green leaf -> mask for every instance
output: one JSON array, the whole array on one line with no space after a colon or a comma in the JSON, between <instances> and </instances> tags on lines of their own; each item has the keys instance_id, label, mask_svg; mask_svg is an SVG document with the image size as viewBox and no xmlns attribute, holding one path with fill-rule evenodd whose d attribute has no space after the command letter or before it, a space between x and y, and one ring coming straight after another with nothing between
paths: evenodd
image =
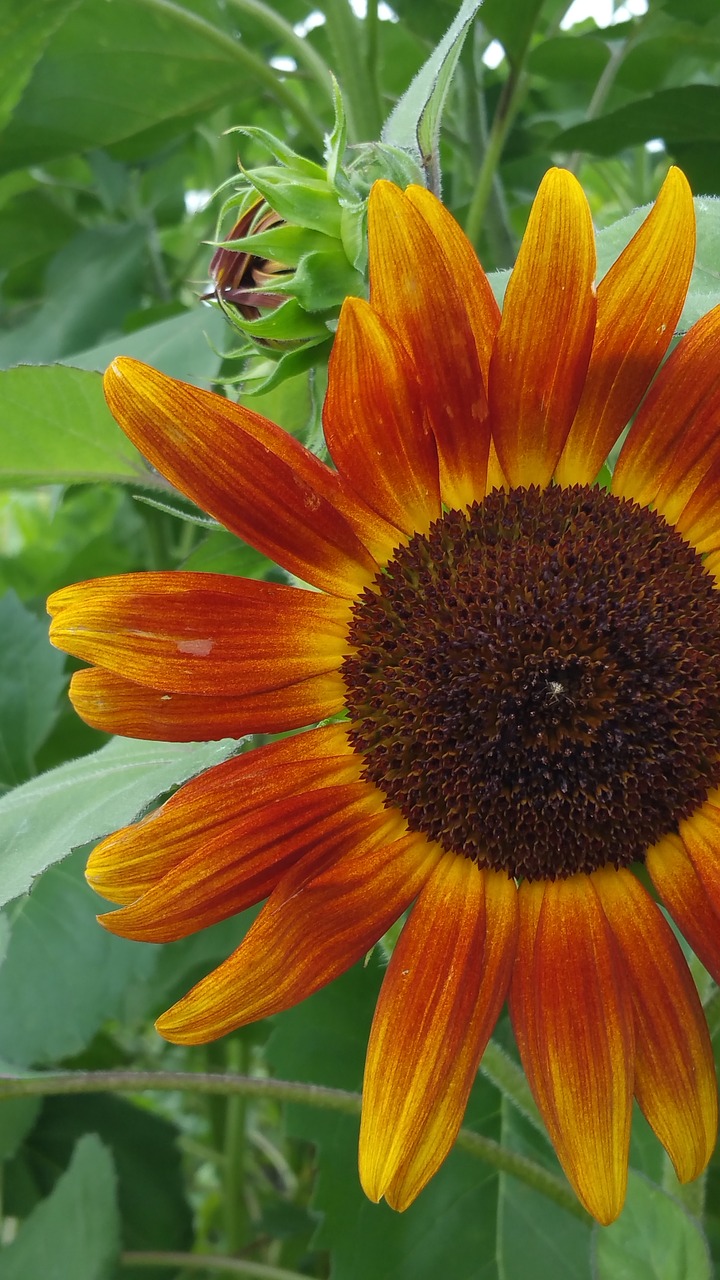
<instances>
[{"instance_id":1,"label":"green leaf","mask_svg":"<svg viewBox=\"0 0 720 1280\"><path fill-rule=\"evenodd\" d=\"M521 58L528 44L543 5L547 6L547 0L513 0L512 6L505 0L485 0L482 16L482 22L490 34L502 44L511 62ZM575 46L579 42L575 37L572 42Z\"/></svg>"},{"instance_id":2,"label":"green leaf","mask_svg":"<svg viewBox=\"0 0 720 1280\"><path fill-rule=\"evenodd\" d=\"M471 1280L499 1280L496 1259L497 1172L462 1150L454 1151L413 1206L397 1215L384 1204L372 1205L360 1190L357 1169L357 1118L292 1105L288 1110L289 1132L317 1144L319 1151L318 1184L313 1206L325 1215L315 1244L331 1251L333 1280L434 1280L443 1275ZM366 967L358 966L301 1005L278 1016L267 1056L279 1076L353 1089L360 1088L369 1027L383 971L373 959ZM474 1087L465 1123L490 1137L499 1138L500 1113L498 1092L481 1078Z\"/></svg>"},{"instance_id":3,"label":"green leaf","mask_svg":"<svg viewBox=\"0 0 720 1280\"><path fill-rule=\"evenodd\" d=\"M115 1165L123 1247L128 1249L183 1250L189 1247L192 1237L191 1217L183 1186L181 1158L177 1145L178 1131L172 1123L147 1109L112 1095L91 1094L77 1097L45 1098L40 1119L22 1153L25 1176L42 1196L49 1194L57 1180L58 1172L66 1166L76 1142L87 1132L95 1133L111 1152ZM131 1274L143 1280L147 1272L138 1270ZM10 1184L6 1195L12 1204L13 1189Z\"/></svg>"},{"instance_id":4,"label":"green leaf","mask_svg":"<svg viewBox=\"0 0 720 1280\"><path fill-rule=\"evenodd\" d=\"M288 92L259 56L192 10L170 0L112 0L83 0L50 41L0 139L0 173L46 162L52 158L110 145L166 124L166 141L187 128L188 121L230 100L237 107L238 96L248 84L256 94L260 79L266 88L277 85L277 96L287 99Z\"/></svg>"},{"instance_id":5,"label":"green leaf","mask_svg":"<svg viewBox=\"0 0 720 1280\"><path fill-rule=\"evenodd\" d=\"M70 1165L50 1196L37 1206L22 1225L14 1242L0 1252L0 1280L83 1280L108 1280L119 1250L119 1225L115 1194L115 1177L112 1160L107 1150L95 1135L87 1135L78 1142Z\"/></svg>"},{"instance_id":6,"label":"green leaf","mask_svg":"<svg viewBox=\"0 0 720 1280\"><path fill-rule=\"evenodd\" d=\"M709 1252L700 1226L679 1203L643 1176L631 1171L625 1208L617 1221L607 1228L594 1228L592 1255L596 1280L712 1280L712 1270Z\"/></svg>"},{"instance_id":7,"label":"green leaf","mask_svg":"<svg viewBox=\"0 0 720 1280\"><path fill-rule=\"evenodd\" d=\"M223 314L215 307L199 305L191 310L67 356L62 362L75 368L103 372L117 355L131 356L151 365L167 375L198 385L206 386L214 381L219 371L222 360L220 350L226 342L231 331Z\"/></svg>"},{"instance_id":8,"label":"green leaf","mask_svg":"<svg viewBox=\"0 0 720 1280\"><path fill-rule=\"evenodd\" d=\"M120 328L126 312L140 305L146 273L146 237L144 229L137 223L110 225L81 232L62 248L52 261L47 272L45 300L26 321L0 336L0 367L6 368L21 363L47 364L87 345Z\"/></svg>"},{"instance_id":9,"label":"green leaf","mask_svg":"<svg viewBox=\"0 0 720 1280\"><path fill-rule=\"evenodd\" d=\"M0 651L0 788L14 785L34 775L36 753L51 731L58 713L58 701L65 684L64 657L50 646L47 636L47 626L22 605L13 591L9 591L0 601L0 633L2 640Z\"/></svg>"},{"instance_id":10,"label":"green leaf","mask_svg":"<svg viewBox=\"0 0 720 1280\"><path fill-rule=\"evenodd\" d=\"M383 127L381 138L383 142L409 152L423 167L430 176L430 186L439 193L439 135L442 114L450 85L467 32L483 0L464 0L457 15L449 28L394 109Z\"/></svg>"},{"instance_id":11,"label":"green leaf","mask_svg":"<svg viewBox=\"0 0 720 1280\"><path fill-rule=\"evenodd\" d=\"M110 907L84 882L85 851L80 851L58 866L52 867L37 881L32 893L10 909L11 935L6 956L0 968L0 1057L20 1065L47 1065L83 1051L106 1020L123 1014L126 991L131 982L149 978L157 959L157 950L110 935L96 922L96 913Z\"/></svg>"},{"instance_id":12,"label":"green leaf","mask_svg":"<svg viewBox=\"0 0 720 1280\"><path fill-rule=\"evenodd\" d=\"M602 156L609 156L658 137L663 138L672 152L672 143L704 139L720 141L720 88L713 85L698 84L660 90L648 97L640 99L559 133L553 140L553 150L579 150Z\"/></svg>"},{"instance_id":13,"label":"green leaf","mask_svg":"<svg viewBox=\"0 0 720 1280\"><path fill-rule=\"evenodd\" d=\"M590 1280L589 1246L591 1225L573 1217L538 1192L505 1174L501 1174L498 1237L498 1258L502 1280L561 1280ZM544 1164L558 1172L558 1164L548 1142L506 1099L502 1100L502 1144L510 1149Z\"/></svg>"},{"instance_id":14,"label":"green leaf","mask_svg":"<svg viewBox=\"0 0 720 1280\"><path fill-rule=\"evenodd\" d=\"M34 878L48 867L65 857L72 849L96 839L128 823L162 793L226 758L238 747L232 740L209 743L172 744L116 739L93 754L61 766L17 788L0 799L0 906L27 892Z\"/></svg>"},{"instance_id":15,"label":"green leaf","mask_svg":"<svg viewBox=\"0 0 720 1280\"><path fill-rule=\"evenodd\" d=\"M151 486L157 483L142 457L116 424L104 400L101 377L96 373L57 366L23 366L0 372L0 418L3 424L3 447L0 456L0 484L81 483L102 480L137 483Z\"/></svg>"},{"instance_id":16,"label":"green leaf","mask_svg":"<svg viewBox=\"0 0 720 1280\"><path fill-rule=\"evenodd\" d=\"M5 1161L13 1157L27 1135L33 1128L42 1102L41 1098L30 1097L4 1098L0 1104L0 1161Z\"/></svg>"},{"instance_id":17,"label":"green leaf","mask_svg":"<svg viewBox=\"0 0 720 1280\"><path fill-rule=\"evenodd\" d=\"M6 3L0 12L0 128L5 126L15 107L49 38L65 19L70 10L76 6L79 0L26 0L21 4Z\"/></svg>"}]
</instances>

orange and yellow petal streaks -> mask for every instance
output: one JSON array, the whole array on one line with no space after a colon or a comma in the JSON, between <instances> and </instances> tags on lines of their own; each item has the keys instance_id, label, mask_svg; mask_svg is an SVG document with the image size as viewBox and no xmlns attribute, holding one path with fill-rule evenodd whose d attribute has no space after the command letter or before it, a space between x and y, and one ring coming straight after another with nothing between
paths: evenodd
<instances>
[{"instance_id":1,"label":"orange and yellow petal streaks","mask_svg":"<svg viewBox=\"0 0 720 1280\"><path fill-rule=\"evenodd\" d=\"M702 1007L683 954L665 918L635 876L630 871L608 868L593 875L593 881L620 949L631 984L636 1036L635 1095L650 1124L668 1152L681 1182L691 1181L701 1173L710 1158L717 1138L717 1091L712 1048Z\"/></svg>"},{"instance_id":2,"label":"orange and yellow petal streaks","mask_svg":"<svg viewBox=\"0 0 720 1280\"><path fill-rule=\"evenodd\" d=\"M576 875L565 880L524 882L519 889L520 929L517 958L510 993L511 1016L525 1071L561 1164L582 1203L603 1225L615 1220L623 1205L626 1187L634 1072L634 1038L630 992L623 973L619 952L589 875Z\"/></svg>"},{"instance_id":3,"label":"orange and yellow petal streaks","mask_svg":"<svg viewBox=\"0 0 720 1280\"><path fill-rule=\"evenodd\" d=\"M302 864L282 880L236 952L157 1021L158 1031L175 1043L203 1043L251 1021L263 1018L298 1003L361 959L410 904L424 884L440 854L422 837L397 833L404 825L395 814L383 813L368 835L361 827L347 853L317 875Z\"/></svg>"},{"instance_id":4,"label":"orange and yellow petal streaks","mask_svg":"<svg viewBox=\"0 0 720 1280\"><path fill-rule=\"evenodd\" d=\"M222 575L181 572L141 573L110 577L65 588L51 595L47 606L53 617L50 636L55 645L134 682L179 693L217 695L264 691L339 669L343 661L350 606L337 598L280 584Z\"/></svg>"},{"instance_id":5,"label":"orange and yellow petal streaks","mask_svg":"<svg viewBox=\"0 0 720 1280\"><path fill-rule=\"evenodd\" d=\"M226 738L240 738L248 734L284 732L312 724L341 712L345 701L345 686L340 672L336 671L260 692L252 691L234 695L183 694L169 691L165 688L151 689L99 668L88 668L73 674L69 691L70 699L77 713L91 726L102 731L145 740L179 742L211 741Z\"/></svg>"},{"instance_id":6,"label":"orange and yellow petal streaks","mask_svg":"<svg viewBox=\"0 0 720 1280\"><path fill-rule=\"evenodd\" d=\"M559 484L592 483L612 447L637 408L673 337L683 306L692 271L695 249L695 218L691 190L681 170L672 167L650 213L597 288L597 324L583 393L555 474Z\"/></svg>"},{"instance_id":7,"label":"orange and yellow petal streaks","mask_svg":"<svg viewBox=\"0 0 720 1280\"><path fill-rule=\"evenodd\" d=\"M489 400L492 435L503 472L512 486L547 485L553 474L574 419L584 385L594 334L596 314L594 279L596 262L594 233L586 199L577 181L569 173L554 168L546 174L534 203L516 264L508 285L490 368Z\"/></svg>"},{"instance_id":8,"label":"orange and yellow petal streaks","mask_svg":"<svg viewBox=\"0 0 720 1280\"><path fill-rule=\"evenodd\" d=\"M337 786L360 781L361 761L348 745L346 732L339 726L326 726L260 746L221 763L188 782L150 815L113 833L97 845L88 859L86 875L94 890L109 900L125 906L149 891L197 851L206 847L239 846L237 833L248 819L258 828L256 839L261 839L262 816L268 805L330 786Z\"/></svg>"},{"instance_id":9,"label":"orange and yellow petal streaks","mask_svg":"<svg viewBox=\"0 0 720 1280\"><path fill-rule=\"evenodd\" d=\"M395 332L416 365L424 401L438 447L442 499L447 505L460 508L484 495L489 441L486 392L470 318L452 266L424 215L397 187L382 180L373 186L368 204L370 304Z\"/></svg>"},{"instance_id":10,"label":"orange and yellow petal streaks","mask_svg":"<svg viewBox=\"0 0 720 1280\"><path fill-rule=\"evenodd\" d=\"M511 974L517 931L517 892L513 881L501 873L481 870L470 860L449 852L435 868L406 923L385 976L372 1027L366 1063L360 1143L360 1177L367 1195L375 1201L383 1195L394 1209L403 1210L415 1199L450 1151L458 1131L480 1059L505 999Z\"/></svg>"},{"instance_id":11,"label":"orange and yellow petal streaks","mask_svg":"<svg viewBox=\"0 0 720 1280\"><path fill-rule=\"evenodd\" d=\"M125 433L169 481L227 528L302 579L332 594L349 597L368 583L377 571L376 551L382 560L395 545L396 531L345 489L339 477L289 434L257 414L222 397L175 380L133 359L117 358L107 370L104 385L109 407Z\"/></svg>"}]
</instances>

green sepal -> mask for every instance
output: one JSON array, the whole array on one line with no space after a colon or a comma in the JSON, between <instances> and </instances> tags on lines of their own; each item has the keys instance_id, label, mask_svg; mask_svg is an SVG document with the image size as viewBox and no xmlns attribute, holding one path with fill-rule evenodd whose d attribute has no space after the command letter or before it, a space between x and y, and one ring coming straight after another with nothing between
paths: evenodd
<instances>
[{"instance_id":1,"label":"green sepal","mask_svg":"<svg viewBox=\"0 0 720 1280\"><path fill-rule=\"evenodd\" d=\"M337 240L322 233L299 226L287 224L282 224L259 233L231 240L217 241L216 246L239 251L245 251L264 259L273 259L283 263L290 267L296 267L304 256L312 252L328 250L337 244Z\"/></svg>"},{"instance_id":2,"label":"green sepal","mask_svg":"<svg viewBox=\"0 0 720 1280\"><path fill-rule=\"evenodd\" d=\"M302 259L293 278L282 287L283 292L296 298L306 311L313 313L339 307L346 296L364 297L367 293L363 276L350 265L340 245L334 250L312 251Z\"/></svg>"},{"instance_id":3,"label":"green sepal","mask_svg":"<svg viewBox=\"0 0 720 1280\"><path fill-rule=\"evenodd\" d=\"M329 356L332 338L327 335L305 343L301 346L285 353L273 365L269 372L251 385L253 375L243 374L243 391L246 396L260 395L272 391L284 381L306 372L310 369L325 364Z\"/></svg>"},{"instance_id":4,"label":"green sepal","mask_svg":"<svg viewBox=\"0 0 720 1280\"><path fill-rule=\"evenodd\" d=\"M302 341L322 335L328 331L318 316L309 314L295 298L290 297L287 301L268 315L252 321L244 320L238 316L234 317L234 324L251 338L271 339L275 341Z\"/></svg>"},{"instance_id":5,"label":"green sepal","mask_svg":"<svg viewBox=\"0 0 720 1280\"><path fill-rule=\"evenodd\" d=\"M272 209L288 222L299 224L339 239L341 230L341 214L336 193L330 188L324 175L322 179L304 178L300 180L287 175L286 171L273 165L248 171L247 177L258 192L265 198Z\"/></svg>"},{"instance_id":6,"label":"green sepal","mask_svg":"<svg viewBox=\"0 0 720 1280\"><path fill-rule=\"evenodd\" d=\"M261 127L240 125L232 128L227 133L238 132L263 144L278 161L296 174L315 180L326 181L325 170L319 165L298 154L267 130Z\"/></svg>"}]
</instances>

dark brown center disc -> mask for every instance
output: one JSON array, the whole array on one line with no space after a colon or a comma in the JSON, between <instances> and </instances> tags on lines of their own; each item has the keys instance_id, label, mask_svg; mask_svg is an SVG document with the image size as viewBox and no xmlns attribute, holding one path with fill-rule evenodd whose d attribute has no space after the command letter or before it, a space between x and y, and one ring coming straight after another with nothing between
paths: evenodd
<instances>
[{"instance_id":1,"label":"dark brown center disc","mask_svg":"<svg viewBox=\"0 0 720 1280\"><path fill-rule=\"evenodd\" d=\"M366 761L366 774L403 813L409 826L448 848L517 877L552 879L642 859L647 848L697 808L720 779L720 595L699 557L661 516L594 487L498 490L465 512L451 511L401 549L354 606L349 639L355 651L343 663L352 741Z\"/></svg>"}]
</instances>

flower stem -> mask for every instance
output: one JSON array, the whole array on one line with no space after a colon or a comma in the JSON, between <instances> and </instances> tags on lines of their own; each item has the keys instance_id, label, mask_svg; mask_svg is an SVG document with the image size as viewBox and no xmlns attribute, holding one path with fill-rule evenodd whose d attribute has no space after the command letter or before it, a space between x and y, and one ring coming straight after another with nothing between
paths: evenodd
<instances>
[{"instance_id":1,"label":"flower stem","mask_svg":"<svg viewBox=\"0 0 720 1280\"><path fill-rule=\"evenodd\" d=\"M362 55L362 27L360 21L353 12L348 0L324 0L322 7L326 20L326 27L335 65L334 70L342 89L347 111L350 142L374 141L379 138L381 123L381 113L376 80L370 73L367 62Z\"/></svg>"},{"instance_id":2,"label":"flower stem","mask_svg":"<svg viewBox=\"0 0 720 1280\"><path fill-rule=\"evenodd\" d=\"M245 1196L245 1156L246 1152L247 1096L239 1092L234 1092L225 1098L224 1152L224 1204L226 1247L228 1253L232 1255L239 1253L246 1244L249 1236L247 1207ZM247 1055L243 1045L230 1041L227 1047L229 1067L240 1074L247 1065Z\"/></svg>"},{"instance_id":3,"label":"flower stem","mask_svg":"<svg viewBox=\"0 0 720 1280\"><path fill-rule=\"evenodd\" d=\"M508 133L525 89L526 79L522 72L522 60L518 60L511 68L502 90L489 132L468 212L465 227L466 234L473 244L477 244L492 191L500 159Z\"/></svg>"},{"instance_id":4,"label":"flower stem","mask_svg":"<svg viewBox=\"0 0 720 1280\"><path fill-rule=\"evenodd\" d=\"M481 1071L537 1130L545 1135L546 1130L523 1071L500 1045L491 1039L487 1046L481 1062Z\"/></svg>"},{"instance_id":5,"label":"flower stem","mask_svg":"<svg viewBox=\"0 0 720 1280\"><path fill-rule=\"evenodd\" d=\"M122 1254L120 1260L121 1266L130 1268L151 1267L167 1269L184 1269L212 1271L232 1276L255 1278L259 1280L307 1280L307 1277L296 1272L248 1260L218 1256L176 1252L130 1251Z\"/></svg>"},{"instance_id":6,"label":"flower stem","mask_svg":"<svg viewBox=\"0 0 720 1280\"><path fill-rule=\"evenodd\" d=\"M324 135L324 126L292 90L262 58L247 47L216 27L198 14L186 9L174 0L141 0L147 7L169 15L175 22L185 25L222 49L226 58L230 58L243 67L244 71L266 88L273 96L293 114L298 122L308 133L313 142L322 147Z\"/></svg>"},{"instance_id":7,"label":"flower stem","mask_svg":"<svg viewBox=\"0 0 720 1280\"><path fill-rule=\"evenodd\" d=\"M227 0L231 6L261 23L280 37L296 61L320 87L332 107L333 101L332 82L329 68L308 40L296 34L291 24L272 8L260 0Z\"/></svg>"},{"instance_id":8,"label":"flower stem","mask_svg":"<svg viewBox=\"0 0 720 1280\"><path fill-rule=\"evenodd\" d=\"M118 1070L89 1072L80 1071L16 1076L0 1075L0 1097L65 1095L98 1092L126 1092L187 1090L212 1095L255 1097L271 1097L278 1101L298 1103L359 1116L362 1100L360 1094L320 1085L228 1074L169 1071L142 1071ZM456 1145L539 1191L574 1216L586 1221L588 1217L566 1184L535 1161L508 1150L495 1141L463 1128L458 1135Z\"/></svg>"}]
</instances>

